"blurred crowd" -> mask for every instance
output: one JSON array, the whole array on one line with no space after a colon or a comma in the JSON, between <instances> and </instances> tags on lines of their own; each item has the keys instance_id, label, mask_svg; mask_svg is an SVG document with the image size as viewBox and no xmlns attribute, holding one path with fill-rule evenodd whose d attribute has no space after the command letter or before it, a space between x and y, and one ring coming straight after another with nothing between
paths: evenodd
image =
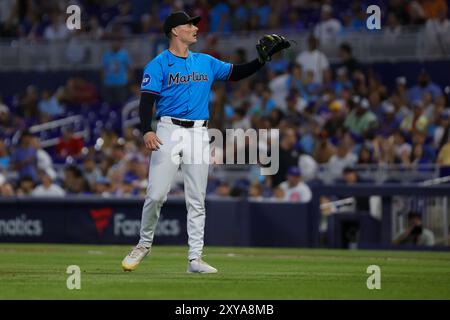
<instances>
[{"instance_id":1,"label":"blurred crowd","mask_svg":"<svg viewBox=\"0 0 450 320\"><path fill-rule=\"evenodd\" d=\"M446 94L425 69L418 70L416 81L410 83L402 76L396 77L396 87L389 91L375 70L363 67L353 56L351 46L345 43L340 46L340 63L332 68L325 54L320 51L319 40L311 35L306 49L291 60L278 53L257 76L234 83L215 83L210 98L211 127L223 131L227 128L279 129L280 164L278 172L273 176L261 176L256 173L233 182L212 177L207 190L209 195L228 196L307 202L312 198L308 184L317 182L318 165L327 165L334 180L347 183L345 171L359 165L397 164L409 168L437 164L450 166L450 109ZM41 91L32 86L15 100L14 108L0 102L0 131L4 134L22 131L16 144L11 140L0 141L0 195L99 194L106 196L120 196L143 195L146 189L149 152L145 149L138 128L129 127L120 135L120 130L101 128L88 139L75 133L74 128L66 127L53 147L43 149L39 138L26 130L32 124L41 123L64 116L68 107L103 101L101 89L81 77L70 78L57 92ZM135 80L125 81L126 94L117 108L122 108L124 103L139 100L139 86ZM248 60L244 49L238 49L231 59L235 64ZM172 194L182 194L182 180L173 186ZM7 180L13 171L17 176ZM64 166L56 169L53 162ZM248 145L235 146L246 150Z\"/></svg>"},{"instance_id":2,"label":"blurred crowd","mask_svg":"<svg viewBox=\"0 0 450 320\"><path fill-rule=\"evenodd\" d=\"M403 26L418 27L423 26L442 37L449 31L448 10L448 2L444 0L385 0L363 0L343 1L321 0L230 0L226 1L186 0L165 0L153 1L131 0L1 0L0 5L0 37L11 38L24 38L35 41L46 40L66 40L71 37L78 36L95 40L117 35L126 36L138 34L160 33L163 21L171 11L184 10L203 18L199 25L200 32L217 32L224 33L274 29L297 31L314 29L315 35L324 41L338 34L366 30L366 8L370 5L380 5L383 22L386 31L394 35L400 33ZM66 9L70 4L77 4L81 7L83 28L76 32L71 32L64 26L67 18Z\"/></svg>"},{"instance_id":3,"label":"blurred crowd","mask_svg":"<svg viewBox=\"0 0 450 320\"><path fill-rule=\"evenodd\" d=\"M401 75L395 78L395 88L388 88L376 70L362 65L354 56L350 44L342 43L339 48L339 63L332 66L321 49L322 29L335 30L323 24L358 27L358 11L362 2L354 1L350 12L341 12L339 20L331 16L337 3L324 1L277 1L268 5L266 1L232 1L216 3L208 1L161 2L145 1L119 1L116 14L107 10L115 1L80 1L99 29L85 31L103 38L104 32L114 32L115 25L129 26L129 32L159 32L160 22L176 6L191 6L194 12L209 17L201 27L207 31L222 31L250 28L280 27L280 21L298 21L298 28L303 28L298 18L291 18L291 13L303 10L319 10L319 21L308 39L308 47L295 57L279 53L256 75L236 83L215 83L210 98L210 128L279 129L280 153L279 171L273 176L261 176L256 169L250 175L234 181L216 178L213 165L207 192L209 196L226 196L304 202L311 201L311 184L318 183L318 166L326 164L334 181L350 184L362 181L352 170L355 166L397 164L409 169L437 164L450 167L450 112L447 89L435 83L427 69L417 70L417 79L408 81ZM73 76L56 91L42 90L37 83L11 99L0 99L0 133L5 139L0 140L0 196L28 195L43 196L81 195L122 196L144 196L147 185L149 153L143 144L138 126L124 129L104 126L101 118L120 111L126 103L139 101L140 73L133 70L127 53L117 38L103 57L101 86L80 75ZM56 34L49 31L39 11L64 6L68 1L5 1L0 4L10 3L13 8L10 13L9 28L5 29L4 10L2 16L2 32L16 30L8 35L29 37L31 31L41 35ZM66 126L52 147L43 148L41 138L27 130L30 126L81 112L84 107L98 104L106 106L106 112L93 118L98 124L89 137L77 134L75 127ZM415 24L448 11L444 1L397 1L388 2L389 11L403 24ZM208 41L203 51L232 63L243 63L255 57L248 57L245 48L238 48L231 57L224 57L214 48L214 41ZM148 28L142 31L138 24L145 15L133 16L135 5L149 6ZM181 179L176 179L171 195L181 195L183 191ZM418 5L424 18L420 20L417 15ZM9 139L20 131L19 140ZM240 18L247 23L237 27ZM270 150L270 144L266 141L263 147ZM239 148L248 149L245 144Z\"/></svg>"}]
</instances>

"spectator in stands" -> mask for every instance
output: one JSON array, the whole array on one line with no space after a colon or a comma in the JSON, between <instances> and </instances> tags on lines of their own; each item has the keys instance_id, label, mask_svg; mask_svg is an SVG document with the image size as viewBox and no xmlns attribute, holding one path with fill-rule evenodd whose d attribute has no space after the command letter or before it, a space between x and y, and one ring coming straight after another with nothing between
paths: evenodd
<instances>
[{"instance_id":1,"label":"spectator in stands","mask_svg":"<svg viewBox=\"0 0 450 320\"><path fill-rule=\"evenodd\" d=\"M206 43L204 48L202 52L212 56L217 59L222 60L222 56L218 50L217 49L217 44L218 40L217 36L213 34L210 34L206 36Z\"/></svg>"},{"instance_id":2,"label":"spectator in stands","mask_svg":"<svg viewBox=\"0 0 450 320\"><path fill-rule=\"evenodd\" d=\"M279 186L284 192L284 201L306 203L312 200L312 194L311 190L307 184L302 181L302 177L300 169L296 166L288 168L287 176L287 180L281 183Z\"/></svg>"},{"instance_id":3,"label":"spectator in stands","mask_svg":"<svg viewBox=\"0 0 450 320\"><path fill-rule=\"evenodd\" d=\"M198 31L200 34L205 32L210 29L209 28L208 21L209 23L209 11L210 7L207 0L195 0L194 6L192 11L192 15L195 16L200 16L201 18L200 22L195 26L197 26L199 30ZM238 30L242 30L244 28L238 28ZM248 20L245 17L244 21Z\"/></svg>"},{"instance_id":4,"label":"spectator in stands","mask_svg":"<svg viewBox=\"0 0 450 320\"><path fill-rule=\"evenodd\" d=\"M346 185L352 185L365 182L359 175L357 171L352 167L346 167L343 171L342 178L343 176L343 180ZM370 208L369 197L363 197L365 196L361 197L354 197L355 205L355 210L358 212L369 212Z\"/></svg>"},{"instance_id":5,"label":"spectator in stands","mask_svg":"<svg viewBox=\"0 0 450 320\"><path fill-rule=\"evenodd\" d=\"M381 119L384 112L383 107L382 109L381 98L379 92L375 91L371 91L369 94L368 98L369 106L369 110L376 115L378 119Z\"/></svg>"},{"instance_id":6,"label":"spectator in stands","mask_svg":"<svg viewBox=\"0 0 450 320\"><path fill-rule=\"evenodd\" d=\"M412 134L412 141L413 145L410 157L410 163L414 165L415 164L430 164L435 162L436 157L436 153L432 145L428 143L427 138L427 132L417 131Z\"/></svg>"},{"instance_id":7,"label":"spectator in stands","mask_svg":"<svg viewBox=\"0 0 450 320\"><path fill-rule=\"evenodd\" d=\"M310 155L306 153L300 148L299 153L299 155L298 166L302 174L302 179L306 182L310 181L316 178L318 171L318 165L315 159Z\"/></svg>"},{"instance_id":8,"label":"spectator in stands","mask_svg":"<svg viewBox=\"0 0 450 320\"><path fill-rule=\"evenodd\" d=\"M115 171L121 171L121 172L125 170L127 162L125 151L125 145L123 141L120 140L114 144L111 150L111 154L109 156L111 161L110 163L110 167L108 171L109 178L111 174ZM111 182L114 183L113 179L111 179Z\"/></svg>"},{"instance_id":9,"label":"spectator in stands","mask_svg":"<svg viewBox=\"0 0 450 320\"><path fill-rule=\"evenodd\" d=\"M32 177L30 176L25 176L21 178L18 183L17 194L19 196L30 196L33 190L34 190L35 184Z\"/></svg>"},{"instance_id":10,"label":"spectator in stands","mask_svg":"<svg viewBox=\"0 0 450 320\"><path fill-rule=\"evenodd\" d=\"M139 185L138 181L134 176L130 175L124 175L122 183L117 193L117 196L125 196L123 197L137 196L139 193Z\"/></svg>"},{"instance_id":11,"label":"spectator in stands","mask_svg":"<svg viewBox=\"0 0 450 320\"><path fill-rule=\"evenodd\" d=\"M85 34L88 40L100 40L103 38L104 34L104 30L100 24L97 17L95 16L91 16L88 23L87 27L85 31Z\"/></svg>"},{"instance_id":12,"label":"spectator in stands","mask_svg":"<svg viewBox=\"0 0 450 320\"><path fill-rule=\"evenodd\" d=\"M59 157L65 158L69 156L76 158L82 157L82 151L84 146L84 142L83 138L75 135L72 127L67 127L63 129L63 134L60 138L56 147L56 152Z\"/></svg>"},{"instance_id":13,"label":"spectator in stands","mask_svg":"<svg viewBox=\"0 0 450 320\"><path fill-rule=\"evenodd\" d=\"M92 104L98 102L98 95L96 86L92 83L88 81L82 76L75 76L68 79L66 85L62 91L60 100L76 107L80 107L81 104Z\"/></svg>"},{"instance_id":14,"label":"spectator in stands","mask_svg":"<svg viewBox=\"0 0 450 320\"><path fill-rule=\"evenodd\" d=\"M423 108L423 114L428 120L430 124L434 123L436 114L435 113L436 107L434 103L432 93L429 91L424 93L421 100Z\"/></svg>"},{"instance_id":15,"label":"spectator in stands","mask_svg":"<svg viewBox=\"0 0 450 320\"><path fill-rule=\"evenodd\" d=\"M408 90L407 95L409 102L412 102L423 99L422 98L425 92L431 92L433 96L433 100L442 95L442 91L440 87L431 80L430 76L425 69L422 69L418 77L418 84Z\"/></svg>"},{"instance_id":16,"label":"spectator in stands","mask_svg":"<svg viewBox=\"0 0 450 320\"><path fill-rule=\"evenodd\" d=\"M374 157L378 164L391 164L395 162L395 150L393 142L388 135L386 135L379 131L376 131L372 142L374 153Z\"/></svg>"},{"instance_id":17,"label":"spectator in stands","mask_svg":"<svg viewBox=\"0 0 450 320\"><path fill-rule=\"evenodd\" d=\"M352 74L353 94L358 96L365 97L368 95L369 91L367 84L366 75L360 70L355 70L353 74Z\"/></svg>"},{"instance_id":18,"label":"spectator in stands","mask_svg":"<svg viewBox=\"0 0 450 320\"><path fill-rule=\"evenodd\" d=\"M32 196L39 197L61 197L65 196L66 192L58 185L53 182L53 181L55 177L46 172L41 172L40 177L41 184L34 188L34 189L31 194Z\"/></svg>"},{"instance_id":19,"label":"spectator in stands","mask_svg":"<svg viewBox=\"0 0 450 320\"><path fill-rule=\"evenodd\" d=\"M43 114L47 115L51 118L53 118L58 116L62 114L64 110L63 109L59 103L55 93L53 96L49 90L44 90L42 93L41 99L38 104L38 107L41 114Z\"/></svg>"},{"instance_id":20,"label":"spectator in stands","mask_svg":"<svg viewBox=\"0 0 450 320\"><path fill-rule=\"evenodd\" d=\"M319 41L316 36L310 35L308 39L308 50L300 53L296 58L296 62L302 66L303 75L306 75L306 71L312 71L314 75L314 82L321 84L322 83L323 75L324 70L328 69L330 65L328 60L324 53L319 50Z\"/></svg>"},{"instance_id":21,"label":"spectator in stands","mask_svg":"<svg viewBox=\"0 0 450 320\"><path fill-rule=\"evenodd\" d=\"M449 141L442 146L437 157L437 164L450 168L450 141ZM450 170L447 169L447 171L450 171Z\"/></svg>"},{"instance_id":22,"label":"spectator in stands","mask_svg":"<svg viewBox=\"0 0 450 320\"><path fill-rule=\"evenodd\" d=\"M286 108L285 113L284 111L286 117L290 122L299 125L302 117L301 113L307 106L307 102L303 99L302 98L295 89L291 89L291 90L287 97L286 98Z\"/></svg>"},{"instance_id":23,"label":"spectator in stands","mask_svg":"<svg viewBox=\"0 0 450 320\"><path fill-rule=\"evenodd\" d=\"M339 47L339 56L342 66L346 68L348 74L353 74L354 71L360 69L360 67L359 63L353 55L352 48L349 43L342 43Z\"/></svg>"},{"instance_id":24,"label":"spectator in stands","mask_svg":"<svg viewBox=\"0 0 450 320\"><path fill-rule=\"evenodd\" d=\"M111 195L110 189L111 187L111 183L109 179L105 177L102 177L98 178L95 184L94 190L94 194L97 195L104 197L110 197Z\"/></svg>"},{"instance_id":25,"label":"spectator in stands","mask_svg":"<svg viewBox=\"0 0 450 320\"><path fill-rule=\"evenodd\" d=\"M360 0L354 0L351 5L352 17L351 26L353 31L363 31L367 30L366 27L366 14L363 5Z\"/></svg>"},{"instance_id":26,"label":"spectator in stands","mask_svg":"<svg viewBox=\"0 0 450 320\"><path fill-rule=\"evenodd\" d=\"M282 52L278 52L272 56L272 60L270 64L270 65L267 66L268 77L271 78L271 79L280 74L283 74L287 72L289 68L289 60L285 59Z\"/></svg>"},{"instance_id":27,"label":"spectator in stands","mask_svg":"<svg viewBox=\"0 0 450 320\"><path fill-rule=\"evenodd\" d=\"M93 187L98 179L101 177L101 171L97 168L94 157L86 157L83 161L83 173L84 177L88 182L91 187Z\"/></svg>"},{"instance_id":28,"label":"spectator in stands","mask_svg":"<svg viewBox=\"0 0 450 320\"><path fill-rule=\"evenodd\" d=\"M276 106L275 102L272 97L272 92L268 86L263 84L260 94L256 96L255 102L251 108L250 113L259 117L264 116L268 116L270 113Z\"/></svg>"},{"instance_id":29,"label":"spectator in stands","mask_svg":"<svg viewBox=\"0 0 450 320\"><path fill-rule=\"evenodd\" d=\"M341 141L337 148L336 154L331 157L328 162L328 168L331 175L335 178L341 177L343 172L344 168L353 166L357 163L358 157L353 153L348 144Z\"/></svg>"},{"instance_id":30,"label":"spectator in stands","mask_svg":"<svg viewBox=\"0 0 450 320\"><path fill-rule=\"evenodd\" d=\"M274 188L272 193L271 200L278 201L286 201L286 195L283 189L279 186L278 186Z\"/></svg>"},{"instance_id":31,"label":"spectator in stands","mask_svg":"<svg viewBox=\"0 0 450 320\"><path fill-rule=\"evenodd\" d=\"M0 180L0 198L1 197L11 197L15 196L15 192L13 187L11 183L7 182L3 182L2 184Z\"/></svg>"},{"instance_id":32,"label":"spectator in stands","mask_svg":"<svg viewBox=\"0 0 450 320\"><path fill-rule=\"evenodd\" d=\"M435 246L435 240L434 233L430 230L424 227L422 220L422 215L418 212L414 211L410 211L408 214L408 225L407 229L397 236L395 240L394 239L394 244L401 245L405 244L423 246Z\"/></svg>"},{"instance_id":33,"label":"spectator in stands","mask_svg":"<svg viewBox=\"0 0 450 320\"><path fill-rule=\"evenodd\" d=\"M241 64L246 62L247 60L247 56L246 49L241 47L238 47L234 52L231 61L235 64Z\"/></svg>"},{"instance_id":34,"label":"spectator in stands","mask_svg":"<svg viewBox=\"0 0 450 320\"><path fill-rule=\"evenodd\" d=\"M382 112L379 117L379 126L377 131L381 134L386 136L390 136L396 132L400 126L400 120L395 113L395 109L394 105L389 102L383 102L381 109Z\"/></svg>"},{"instance_id":35,"label":"spectator in stands","mask_svg":"<svg viewBox=\"0 0 450 320\"><path fill-rule=\"evenodd\" d=\"M214 32L229 33L231 30L231 13L230 6L225 2L215 0L210 2L212 7L209 13L209 22L210 32L216 33Z\"/></svg>"},{"instance_id":36,"label":"spectator in stands","mask_svg":"<svg viewBox=\"0 0 450 320\"><path fill-rule=\"evenodd\" d=\"M219 184L215 190L214 194L217 196L222 197L229 197L231 193L231 188L230 184L226 181L223 181L223 180L219 182Z\"/></svg>"},{"instance_id":37,"label":"spectator in stands","mask_svg":"<svg viewBox=\"0 0 450 320\"><path fill-rule=\"evenodd\" d=\"M450 141L450 111L446 110L441 112L438 122L438 125L434 131L433 142L433 144L436 150L438 150L442 148L446 143Z\"/></svg>"},{"instance_id":38,"label":"spectator in stands","mask_svg":"<svg viewBox=\"0 0 450 320\"><path fill-rule=\"evenodd\" d=\"M38 178L37 173L37 158L36 149L32 146L32 142L33 136L29 131L24 131L21 135L19 141L19 145L14 152L11 157L10 165L12 170L16 170L19 174L19 179L25 176L31 176L34 181Z\"/></svg>"},{"instance_id":39,"label":"spectator in stands","mask_svg":"<svg viewBox=\"0 0 450 320\"><path fill-rule=\"evenodd\" d=\"M422 26L426 21L426 18L425 13L422 7L418 1L411 1L408 6L409 21L409 26L417 28Z\"/></svg>"},{"instance_id":40,"label":"spectator in stands","mask_svg":"<svg viewBox=\"0 0 450 320\"><path fill-rule=\"evenodd\" d=\"M420 144L414 144L412 148L412 150L410 158L410 164L415 165L428 164L432 164L434 160L432 156L428 155L424 152L424 145Z\"/></svg>"},{"instance_id":41,"label":"spectator in stands","mask_svg":"<svg viewBox=\"0 0 450 320\"><path fill-rule=\"evenodd\" d=\"M396 108L396 112L399 117L402 118L405 116L405 111L400 109L407 107L409 99L408 98L408 89L406 86L406 78L404 77L397 77L395 80L395 87L394 92L392 96L392 102Z\"/></svg>"},{"instance_id":42,"label":"spectator in stands","mask_svg":"<svg viewBox=\"0 0 450 320\"><path fill-rule=\"evenodd\" d=\"M393 143L394 151L395 163L399 163L408 164L412 150L412 146L407 142L406 135L403 131L399 130L397 130L393 135Z\"/></svg>"},{"instance_id":43,"label":"spectator in stands","mask_svg":"<svg viewBox=\"0 0 450 320\"><path fill-rule=\"evenodd\" d=\"M37 162L37 168L43 172L47 172L50 176L55 177L56 177L56 173L53 166L53 161L49 153L42 148L41 142L39 138L35 136L32 139L31 145L35 148L36 152Z\"/></svg>"},{"instance_id":44,"label":"spectator in stands","mask_svg":"<svg viewBox=\"0 0 450 320\"><path fill-rule=\"evenodd\" d=\"M13 122L13 118L7 105L3 103L3 101L1 95L0 96L0 132L4 135L9 136L13 134L17 131L17 126L18 125Z\"/></svg>"},{"instance_id":45,"label":"spectator in stands","mask_svg":"<svg viewBox=\"0 0 450 320\"><path fill-rule=\"evenodd\" d=\"M349 74L347 67L341 67L336 70L336 76L337 74L336 81L330 83L333 84L329 87L338 95L344 90L351 90L353 86L352 82L350 81ZM327 73L327 72L331 74L331 70L327 71L324 72Z\"/></svg>"},{"instance_id":46,"label":"spectator in stands","mask_svg":"<svg viewBox=\"0 0 450 320\"><path fill-rule=\"evenodd\" d=\"M253 200L262 200L263 198L263 189L264 189L262 184L258 182L255 182L250 185L248 193L249 198Z\"/></svg>"},{"instance_id":47,"label":"spectator in stands","mask_svg":"<svg viewBox=\"0 0 450 320\"><path fill-rule=\"evenodd\" d=\"M323 127L326 132L332 137L338 137L342 136L345 118L345 112L343 102L340 100L333 100L328 107L330 111L330 115L328 119L325 123Z\"/></svg>"},{"instance_id":48,"label":"spectator in stands","mask_svg":"<svg viewBox=\"0 0 450 320\"><path fill-rule=\"evenodd\" d=\"M289 11L287 20L284 20L284 22L282 25L284 30L285 29L296 31L300 31L305 29L305 25L303 21L300 18L299 14L297 10L294 9ZM276 17L279 19L279 16Z\"/></svg>"},{"instance_id":49,"label":"spectator in stands","mask_svg":"<svg viewBox=\"0 0 450 320\"><path fill-rule=\"evenodd\" d=\"M320 40L323 45L327 45L331 43L334 43L337 38L337 36L341 31L342 27L341 22L337 19L333 17L333 10L331 6L327 4L323 4L321 8L321 21L315 26L314 31L314 36Z\"/></svg>"},{"instance_id":50,"label":"spectator in stands","mask_svg":"<svg viewBox=\"0 0 450 320\"><path fill-rule=\"evenodd\" d=\"M448 8L447 4L445 0L419 0L420 4L424 12L426 18L428 19L432 19L439 18L441 14L442 13L447 14Z\"/></svg>"},{"instance_id":51,"label":"spectator in stands","mask_svg":"<svg viewBox=\"0 0 450 320\"><path fill-rule=\"evenodd\" d=\"M367 143L368 144L365 144L361 147L359 152L357 164L360 165L368 165L376 163L376 161L374 157L374 153L371 145ZM345 170L344 168L344 172L345 174Z\"/></svg>"},{"instance_id":52,"label":"spectator in stands","mask_svg":"<svg viewBox=\"0 0 450 320\"><path fill-rule=\"evenodd\" d=\"M121 106L126 101L128 94L128 83L131 78L131 64L129 56L126 50L122 48L121 38L112 38L111 46L111 50L107 51L103 56L103 73L102 73L104 89L103 95L106 102L111 106Z\"/></svg>"},{"instance_id":53,"label":"spectator in stands","mask_svg":"<svg viewBox=\"0 0 450 320\"><path fill-rule=\"evenodd\" d=\"M389 12L386 24L382 30L384 34L385 39L390 43L394 44L398 37L401 35L402 31L402 27L396 14L392 12Z\"/></svg>"},{"instance_id":54,"label":"spectator in stands","mask_svg":"<svg viewBox=\"0 0 450 320\"><path fill-rule=\"evenodd\" d=\"M106 28L106 33L109 35L114 35L127 36L131 35L136 28L133 18L131 14L131 3L127 0L119 0L117 6L118 14L111 19L108 24Z\"/></svg>"},{"instance_id":55,"label":"spectator in stands","mask_svg":"<svg viewBox=\"0 0 450 320\"><path fill-rule=\"evenodd\" d=\"M10 156L9 151L6 144L4 140L0 140L0 175L3 171L4 173L10 166L11 157Z\"/></svg>"},{"instance_id":56,"label":"spectator in stands","mask_svg":"<svg viewBox=\"0 0 450 320\"><path fill-rule=\"evenodd\" d=\"M36 121L39 117L38 101L39 101L37 88L33 85L29 85L26 90L25 94L19 98L19 103L17 109L17 115L23 119L27 121L32 122Z\"/></svg>"},{"instance_id":57,"label":"spectator in stands","mask_svg":"<svg viewBox=\"0 0 450 320\"><path fill-rule=\"evenodd\" d=\"M405 117L401 123L400 126L401 129L407 132L413 132L417 131L426 132L428 125L429 121L423 113L423 105L422 101L418 100L413 102L413 113Z\"/></svg>"},{"instance_id":58,"label":"spectator in stands","mask_svg":"<svg viewBox=\"0 0 450 320\"><path fill-rule=\"evenodd\" d=\"M369 103L367 99L356 96L352 98L353 109L347 116L343 125L352 132L352 133L361 137L368 137L370 133L374 131L378 124L377 118L375 114L369 110Z\"/></svg>"},{"instance_id":59,"label":"spectator in stands","mask_svg":"<svg viewBox=\"0 0 450 320\"><path fill-rule=\"evenodd\" d=\"M332 156L336 153L336 149L329 139L329 135L327 131L325 130L321 130L318 135L318 140L314 149L313 158L320 164L328 163Z\"/></svg>"},{"instance_id":60,"label":"spectator in stands","mask_svg":"<svg viewBox=\"0 0 450 320\"><path fill-rule=\"evenodd\" d=\"M279 167L278 171L272 178L273 187L277 186L286 179L286 175L290 167L298 165L299 157L299 153L296 148L297 138L295 130L292 128L287 128L281 133L281 137L279 155Z\"/></svg>"},{"instance_id":61,"label":"spectator in stands","mask_svg":"<svg viewBox=\"0 0 450 320\"><path fill-rule=\"evenodd\" d=\"M69 36L69 30L65 24L65 20L63 15L57 12L56 12L52 14L51 19L51 25L47 26L44 32L44 39L50 41L61 41L66 40Z\"/></svg>"},{"instance_id":62,"label":"spectator in stands","mask_svg":"<svg viewBox=\"0 0 450 320\"><path fill-rule=\"evenodd\" d=\"M448 35L450 32L450 21L447 16L447 6L440 11L436 12L436 16L430 19L426 22L425 29L425 35L426 43L425 47L428 54L440 56L444 57L448 55L448 48L450 41Z\"/></svg>"}]
</instances>

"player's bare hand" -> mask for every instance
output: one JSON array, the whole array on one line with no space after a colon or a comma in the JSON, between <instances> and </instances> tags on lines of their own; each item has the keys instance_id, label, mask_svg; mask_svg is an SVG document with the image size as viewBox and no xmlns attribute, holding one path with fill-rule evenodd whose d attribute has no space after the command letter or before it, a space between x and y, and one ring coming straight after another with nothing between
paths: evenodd
<instances>
[{"instance_id":1,"label":"player's bare hand","mask_svg":"<svg viewBox=\"0 0 450 320\"><path fill-rule=\"evenodd\" d=\"M154 151L159 150L161 144L162 145L163 144L159 138L157 136L155 132L149 131L151 132L148 132L143 136L144 142L147 148L150 150Z\"/></svg>"}]
</instances>

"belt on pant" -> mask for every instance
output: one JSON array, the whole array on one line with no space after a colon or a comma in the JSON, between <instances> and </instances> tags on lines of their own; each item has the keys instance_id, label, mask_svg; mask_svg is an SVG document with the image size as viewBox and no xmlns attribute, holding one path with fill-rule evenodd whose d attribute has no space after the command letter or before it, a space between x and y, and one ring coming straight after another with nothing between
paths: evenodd
<instances>
[{"instance_id":1,"label":"belt on pant","mask_svg":"<svg viewBox=\"0 0 450 320\"><path fill-rule=\"evenodd\" d=\"M171 123L185 128L200 127L207 127L208 125L208 120L183 120L175 118L164 116L162 118L161 116L161 121Z\"/></svg>"}]
</instances>

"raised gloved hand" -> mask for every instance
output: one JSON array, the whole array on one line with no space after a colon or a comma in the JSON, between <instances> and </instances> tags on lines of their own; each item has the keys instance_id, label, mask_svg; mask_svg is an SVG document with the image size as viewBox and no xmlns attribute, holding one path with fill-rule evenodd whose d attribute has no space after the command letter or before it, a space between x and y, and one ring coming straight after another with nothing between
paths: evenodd
<instances>
[{"instance_id":1,"label":"raised gloved hand","mask_svg":"<svg viewBox=\"0 0 450 320\"><path fill-rule=\"evenodd\" d=\"M259 56L259 60L262 62L269 61L271 60L272 55L278 52L291 46L290 42L280 35L274 34L269 35L265 35L261 38L256 46L257 51Z\"/></svg>"}]
</instances>

